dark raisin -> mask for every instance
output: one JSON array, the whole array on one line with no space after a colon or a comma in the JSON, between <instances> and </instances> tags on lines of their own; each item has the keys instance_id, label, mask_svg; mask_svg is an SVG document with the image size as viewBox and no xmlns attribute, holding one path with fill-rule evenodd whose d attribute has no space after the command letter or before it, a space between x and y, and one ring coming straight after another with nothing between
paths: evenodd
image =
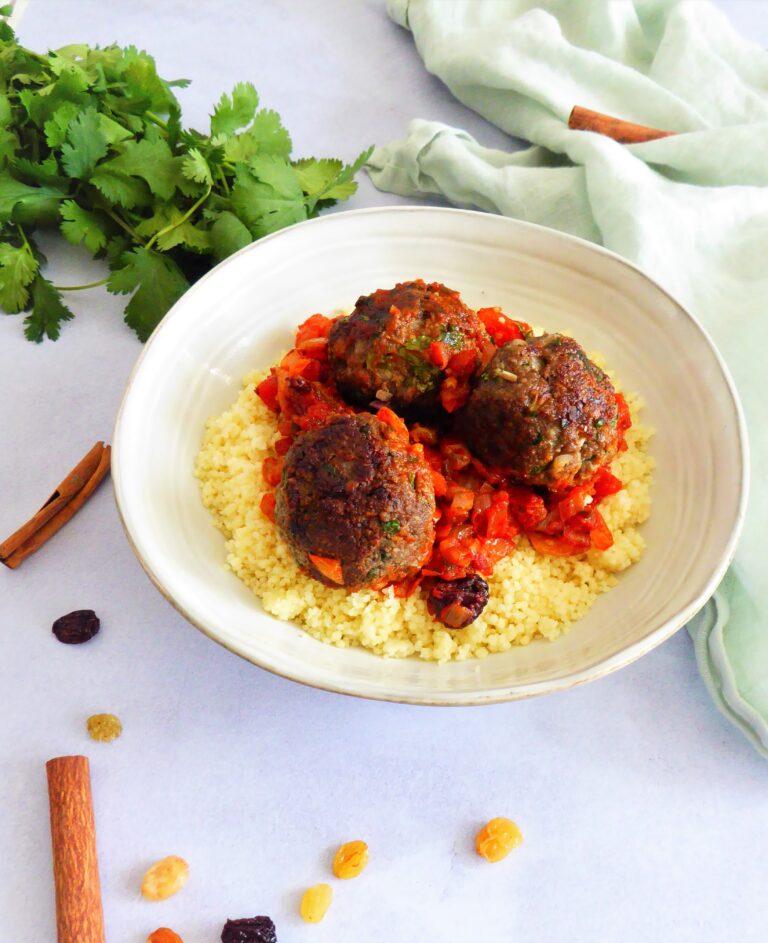
<instances>
[{"instance_id":1,"label":"dark raisin","mask_svg":"<svg viewBox=\"0 0 768 943\"><path fill-rule=\"evenodd\" d=\"M276 943L277 940L275 926L272 920L266 916L258 916L250 918L242 918L234 920L227 919L222 931L221 938L222 943Z\"/></svg>"},{"instance_id":2,"label":"dark raisin","mask_svg":"<svg viewBox=\"0 0 768 943\"><path fill-rule=\"evenodd\" d=\"M464 578L450 581L437 578L430 588L427 603L428 610L433 617L450 629L461 629L472 623L481 613L487 604L489 596L489 587L485 580L477 574L471 574Z\"/></svg>"},{"instance_id":3,"label":"dark raisin","mask_svg":"<svg viewBox=\"0 0 768 943\"><path fill-rule=\"evenodd\" d=\"M77 610L61 617L54 622L52 628L53 633L60 642L67 644L79 644L89 641L100 631L100 621L93 610Z\"/></svg>"}]
</instances>

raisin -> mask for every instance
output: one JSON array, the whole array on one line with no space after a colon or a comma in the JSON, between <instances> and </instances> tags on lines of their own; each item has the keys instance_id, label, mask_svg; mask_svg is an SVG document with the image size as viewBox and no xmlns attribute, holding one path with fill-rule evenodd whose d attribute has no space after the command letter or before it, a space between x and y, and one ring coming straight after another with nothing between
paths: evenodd
<instances>
[{"instance_id":1,"label":"raisin","mask_svg":"<svg viewBox=\"0 0 768 943\"><path fill-rule=\"evenodd\" d=\"M331 903L333 894L332 889L328 884L321 883L308 888L301 899L300 908L300 915L307 923L318 923L322 921Z\"/></svg>"},{"instance_id":2,"label":"raisin","mask_svg":"<svg viewBox=\"0 0 768 943\"><path fill-rule=\"evenodd\" d=\"M364 841L356 840L341 845L334 856L332 868L335 876L341 879L351 879L358 876L364 869L368 862L368 846Z\"/></svg>"},{"instance_id":3,"label":"raisin","mask_svg":"<svg viewBox=\"0 0 768 943\"><path fill-rule=\"evenodd\" d=\"M250 918L242 918L234 920L228 919L222 930L221 939L222 943L277 943L275 926L272 920L267 916L257 916Z\"/></svg>"},{"instance_id":4,"label":"raisin","mask_svg":"<svg viewBox=\"0 0 768 943\"><path fill-rule=\"evenodd\" d=\"M159 928L152 933L151 933L147 939L147 943L183 943L182 938L172 930L168 928Z\"/></svg>"},{"instance_id":5,"label":"raisin","mask_svg":"<svg viewBox=\"0 0 768 943\"><path fill-rule=\"evenodd\" d=\"M189 876L189 866L185 860L177 856L171 855L157 862L148 869L144 876L141 886L141 893L146 899L154 901L164 900L176 894L184 885L187 881Z\"/></svg>"},{"instance_id":6,"label":"raisin","mask_svg":"<svg viewBox=\"0 0 768 943\"><path fill-rule=\"evenodd\" d=\"M490 862L498 862L507 856L511 850L522 843L523 837L519 827L510 819L503 817L498 817L489 821L476 835L475 847L478 854Z\"/></svg>"},{"instance_id":7,"label":"raisin","mask_svg":"<svg viewBox=\"0 0 768 943\"><path fill-rule=\"evenodd\" d=\"M489 596L489 587L485 580L477 574L472 574L461 579L449 580L436 579L431 585L427 600L427 608L431 615L450 629L461 629L472 623L481 613L487 604Z\"/></svg>"},{"instance_id":8,"label":"raisin","mask_svg":"<svg viewBox=\"0 0 768 943\"><path fill-rule=\"evenodd\" d=\"M116 715L104 713L90 716L87 721L87 730L92 739L99 742L110 742L119 737L122 733L122 723Z\"/></svg>"},{"instance_id":9,"label":"raisin","mask_svg":"<svg viewBox=\"0 0 768 943\"><path fill-rule=\"evenodd\" d=\"M79 644L89 641L100 631L100 621L93 610L77 610L59 618L53 623L52 630L56 638L61 642L67 644Z\"/></svg>"}]
</instances>

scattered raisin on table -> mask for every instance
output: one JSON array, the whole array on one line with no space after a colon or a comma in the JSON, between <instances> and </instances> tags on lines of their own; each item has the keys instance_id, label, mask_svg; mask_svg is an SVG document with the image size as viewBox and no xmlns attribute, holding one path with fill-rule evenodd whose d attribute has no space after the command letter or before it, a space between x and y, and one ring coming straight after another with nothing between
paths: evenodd
<instances>
[{"instance_id":1,"label":"scattered raisin on table","mask_svg":"<svg viewBox=\"0 0 768 943\"><path fill-rule=\"evenodd\" d=\"M357 877L364 869L368 863L368 846L364 841L357 840L341 844L334 857L332 868L334 875L341 879L351 879Z\"/></svg>"},{"instance_id":2,"label":"scattered raisin on table","mask_svg":"<svg viewBox=\"0 0 768 943\"><path fill-rule=\"evenodd\" d=\"M99 742L110 742L119 737L122 733L122 724L120 720L116 715L107 713L103 713L90 716L87 721L87 730L92 739Z\"/></svg>"},{"instance_id":3,"label":"scattered raisin on table","mask_svg":"<svg viewBox=\"0 0 768 943\"><path fill-rule=\"evenodd\" d=\"M222 943L277 943L276 930L273 921L267 916L257 916L250 918L242 918L234 920L228 919L223 927L221 938Z\"/></svg>"},{"instance_id":4,"label":"scattered raisin on table","mask_svg":"<svg viewBox=\"0 0 768 943\"><path fill-rule=\"evenodd\" d=\"M165 900L178 892L188 880L189 874L189 866L185 860L177 856L167 856L150 867L145 874L141 886L141 893L147 899L153 901Z\"/></svg>"},{"instance_id":5,"label":"scattered raisin on table","mask_svg":"<svg viewBox=\"0 0 768 943\"><path fill-rule=\"evenodd\" d=\"M490 862L498 862L507 856L512 849L520 845L524 839L517 824L505 817L492 818L477 834L475 846L478 854Z\"/></svg>"},{"instance_id":6,"label":"scattered raisin on table","mask_svg":"<svg viewBox=\"0 0 768 943\"><path fill-rule=\"evenodd\" d=\"M172 930L168 928L158 928L148 936L147 943L183 943L182 938Z\"/></svg>"},{"instance_id":7,"label":"scattered raisin on table","mask_svg":"<svg viewBox=\"0 0 768 943\"><path fill-rule=\"evenodd\" d=\"M300 915L307 923L318 923L322 921L331 903L333 894L332 889L328 884L321 883L308 888L303 895L300 906Z\"/></svg>"},{"instance_id":8,"label":"scattered raisin on table","mask_svg":"<svg viewBox=\"0 0 768 943\"><path fill-rule=\"evenodd\" d=\"M471 574L461 579L451 580L436 579L431 586L427 600L427 608L432 616L450 629L461 629L472 623L481 613L487 604L489 596L489 588L487 582L477 574Z\"/></svg>"},{"instance_id":9,"label":"scattered raisin on table","mask_svg":"<svg viewBox=\"0 0 768 943\"><path fill-rule=\"evenodd\" d=\"M54 622L52 628L53 633L60 642L67 644L79 644L89 641L100 631L100 621L93 610L76 610L61 617Z\"/></svg>"}]
</instances>

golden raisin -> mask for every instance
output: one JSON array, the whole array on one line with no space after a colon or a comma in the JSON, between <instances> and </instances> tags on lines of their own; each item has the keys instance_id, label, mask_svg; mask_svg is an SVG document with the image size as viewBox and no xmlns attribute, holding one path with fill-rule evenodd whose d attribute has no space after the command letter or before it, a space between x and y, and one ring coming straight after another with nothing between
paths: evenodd
<instances>
[{"instance_id":1,"label":"golden raisin","mask_svg":"<svg viewBox=\"0 0 768 943\"><path fill-rule=\"evenodd\" d=\"M333 894L332 889L328 884L321 883L308 888L303 895L300 906L300 915L306 922L315 923L319 923L324 917L331 903Z\"/></svg>"},{"instance_id":2,"label":"golden raisin","mask_svg":"<svg viewBox=\"0 0 768 943\"><path fill-rule=\"evenodd\" d=\"M523 840L522 833L516 824L508 818L499 817L491 819L476 835L476 852L490 862L498 862L507 856L512 849L520 845Z\"/></svg>"},{"instance_id":3,"label":"golden raisin","mask_svg":"<svg viewBox=\"0 0 768 943\"><path fill-rule=\"evenodd\" d=\"M121 722L117 716L113 714L104 713L90 716L87 721L87 729L89 734L93 740L101 742L111 742L120 736L122 732L122 726Z\"/></svg>"},{"instance_id":4,"label":"golden raisin","mask_svg":"<svg viewBox=\"0 0 768 943\"><path fill-rule=\"evenodd\" d=\"M332 868L335 876L341 879L351 879L356 877L366 868L368 861L368 847L365 842L357 840L342 844L334 856Z\"/></svg>"},{"instance_id":5,"label":"golden raisin","mask_svg":"<svg viewBox=\"0 0 768 943\"><path fill-rule=\"evenodd\" d=\"M158 928L148 936L147 943L183 943L182 938L172 930L167 928Z\"/></svg>"},{"instance_id":6,"label":"golden raisin","mask_svg":"<svg viewBox=\"0 0 768 943\"><path fill-rule=\"evenodd\" d=\"M169 856L153 864L145 873L141 886L141 893L148 900L157 901L166 899L177 893L185 884L189 876L189 866L185 860L177 856Z\"/></svg>"}]
</instances>

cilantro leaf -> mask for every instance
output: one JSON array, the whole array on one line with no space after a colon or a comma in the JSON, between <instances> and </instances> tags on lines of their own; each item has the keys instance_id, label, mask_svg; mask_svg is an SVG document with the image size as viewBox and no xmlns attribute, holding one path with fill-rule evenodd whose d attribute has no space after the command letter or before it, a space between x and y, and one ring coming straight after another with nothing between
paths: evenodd
<instances>
[{"instance_id":1,"label":"cilantro leaf","mask_svg":"<svg viewBox=\"0 0 768 943\"><path fill-rule=\"evenodd\" d=\"M70 177L81 179L88 177L98 161L106 155L108 149L107 140L101 129L97 112L92 106L82 112L69 124L66 141L61 148L62 162L65 170Z\"/></svg>"},{"instance_id":2,"label":"cilantro leaf","mask_svg":"<svg viewBox=\"0 0 768 943\"><path fill-rule=\"evenodd\" d=\"M263 109L258 111L249 128L237 135L229 137L224 145L226 159L231 162L247 161L258 153L273 154L288 158L291 152L292 144L290 136L283 126L279 115L274 111Z\"/></svg>"},{"instance_id":3,"label":"cilantro leaf","mask_svg":"<svg viewBox=\"0 0 768 943\"><path fill-rule=\"evenodd\" d=\"M120 147L122 152L118 156L107 161L100 165L100 170L111 172L117 171L128 176L141 178L147 183L153 193L162 199L167 200L173 195L180 172L179 159L173 156L167 142L160 138L146 137L138 141L126 141Z\"/></svg>"},{"instance_id":4,"label":"cilantro leaf","mask_svg":"<svg viewBox=\"0 0 768 943\"><path fill-rule=\"evenodd\" d=\"M210 229L214 254L215 258L219 261L225 258L251 243L252 238L248 229L236 215L228 211L219 213Z\"/></svg>"},{"instance_id":5,"label":"cilantro leaf","mask_svg":"<svg viewBox=\"0 0 768 943\"><path fill-rule=\"evenodd\" d=\"M56 188L45 186L33 187L16 180L7 174L0 174L0 223L6 223L16 216L17 207L22 206L33 213L51 206L57 206L56 201L64 198L65 194Z\"/></svg>"},{"instance_id":6,"label":"cilantro leaf","mask_svg":"<svg viewBox=\"0 0 768 943\"><path fill-rule=\"evenodd\" d=\"M220 135L228 136L233 134L240 128L244 127L250 123L254 117L258 103L258 95L255 88L251 83L246 82L236 85L230 96L223 94L215 108L210 123L211 138L215 138Z\"/></svg>"},{"instance_id":7,"label":"cilantro leaf","mask_svg":"<svg viewBox=\"0 0 768 943\"><path fill-rule=\"evenodd\" d=\"M132 209L137 206L148 205L151 201L149 189L143 181L114 170L107 169L112 162L108 162L100 166L92 175L89 182L109 201L127 209Z\"/></svg>"},{"instance_id":8,"label":"cilantro leaf","mask_svg":"<svg viewBox=\"0 0 768 943\"><path fill-rule=\"evenodd\" d=\"M0 243L0 304L7 313L15 313L26 308L29 300L29 294L28 287L37 274L38 264L28 244L16 247L6 243Z\"/></svg>"},{"instance_id":9,"label":"cilantro leaf","mask_svg":"<svg viewBox=\"0 0 768 943\"><path fill-rule=\"evenodd\" d=\"M51 148L59 148L67 140L67 134L70 124L80 112L80 108L77 104L68 101L63 103L43 125L46 143Z\"/></svg>"},{"instance_id":10,"label":"cilantro leaf","mask_svg":"<svg viewBox=\"0 0 768 943\"><path fill-rule=\"evenodd\" d=\"M302 189L294 170L285 159L272 155L264 155L252 159L247 169L239 164L235 185L232 191L232 204L241 220L245 223L255 238L269 234L291 224L307 219L307 210Z\"/></svg>"},{"instance_id":11,"label":"cilantro leaf","mask_svg":"<svg viewBox=\"0 0 768 943\"><path fill-rule=\"evenodd\" d=\"M47 336L50 340L56 340L60 335L60 323L73 319L73 314L63 303L59 293L49 280L38 274L34 281L32 288L33 307L31 312L24 320L25 328L24 332L27 339L39 343Z\"/></svg>"},{"instance_id":12,"label":"cilantro leaf","mask_svg":"<svg viewBox=\"0 0 768 943\"><path fill-rule=\"evenodd\" d=\"M84 244L86 248L94 255L104 249L107 243L107 236L104 230L104 218L93 212L83 209L73 199L62 202L60 213L63 220L60 227L62 233L67 240L74 245Z\"/></svg>"},{"instance_id":13,"label":"cilantro leaf","mask_svg":"<svg viewBox=\"0 0 768 943\"><path fill-rule=\"evenodd\" d=\"M205 185L209 187L213 184L211 169L208 162L198 148L191 148L182 163L182 171L185 177L191 180Z\"/></svg>"},{"instance_id":14,"label":"cilantro leaf","mask_svg":"<svg viewBox=\"0 0 768 943\"><path fill-rule=\"evenodd\" d=\"M373 151L372 147L360 154L352 164L343 166L334 176L330 176L333 166L341 162L331 161L298 162L306 165L296 171L302 178L302 186L306 183L311 186L307 193L309 213L313 214L318 204L327 206L338 200L346 199L356 192L357 186L353 178L367 161Z\"/></svg>"},{"instance_id":15,"label":"cilantro leaf","mask_svg":"<svg viewBox=\"0 0 768 943\"><path fill-rule=\"evenodd\" d=\"M146 341L164 315L189 287L189 283L171 258L140 247L122 255L122 267L112 272L107 287L112 293L125 294L137 289L126 308L125 319L142 341Z\"/></svg>"}]
</instances>

